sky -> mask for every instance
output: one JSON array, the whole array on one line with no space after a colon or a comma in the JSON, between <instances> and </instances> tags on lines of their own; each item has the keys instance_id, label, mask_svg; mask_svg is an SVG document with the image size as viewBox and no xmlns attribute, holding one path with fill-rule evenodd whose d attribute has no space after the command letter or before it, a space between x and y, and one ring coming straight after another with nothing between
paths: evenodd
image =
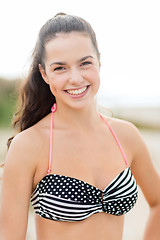
<instances>
[{"instance_id":1,"label":"sky","mask_svg":"<svg viewBox=\"0 0 160 240\"><path fill-rule=\"evenodd\" d=\"M99 48L101 55L101 84L99 92L99 100L102 101L109 99L125 103L129 102L139 104L160 104L160 13L160 0L120 0L98 0L100 1L84 0L79 1L71 0L61 0L57 1L49 0L42 1L36 0L29 0L25 1L21 0L5 0L1 1L0 26L0 77L5 77L11 79L18 77L25 77L29 66L31 53L35 45L39 30L45 22L59 12L64 12L69 14L81 16L91 24L96 33Z\"/></svg>"}]
</instances>

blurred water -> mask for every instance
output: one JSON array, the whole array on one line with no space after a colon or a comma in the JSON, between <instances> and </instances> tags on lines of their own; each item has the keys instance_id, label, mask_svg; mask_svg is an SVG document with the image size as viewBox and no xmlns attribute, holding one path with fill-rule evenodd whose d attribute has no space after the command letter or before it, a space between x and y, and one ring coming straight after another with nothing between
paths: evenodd
<instances>
[{"instance_id":1,"label":"blurred water","mask_svg":"<svg viewBox=\"0 0 160 240\"><path fill-rule=\"evenodd\" d=\"M97 95L96 101L99 106L102 106L102 113L106 114L105 113L105 107L109 108L113 112L113 116L116 117L126 120L130 121L138 126L144 127L159 128L160 130L160 96L148 97L144 98L135 98L131 96L130 97L124 96L106 95L100 94L101 95Z\"/></svg>"},{"instance_id":2,"label":"blurred water","mask_svg":"<svg viewBox=\"0 0 160 240\"><path fill-rule=\"evenodd\" d=\"M132 95L123 94L123 95L119 93L119 94L110 93L106 91L100 90L97 95L97 100L100 105L113 108L116 107L155 107L160 107L160 94L158 95L151 94L150 96L137 96L132 94Z\"/></svg>"}]
</instances>

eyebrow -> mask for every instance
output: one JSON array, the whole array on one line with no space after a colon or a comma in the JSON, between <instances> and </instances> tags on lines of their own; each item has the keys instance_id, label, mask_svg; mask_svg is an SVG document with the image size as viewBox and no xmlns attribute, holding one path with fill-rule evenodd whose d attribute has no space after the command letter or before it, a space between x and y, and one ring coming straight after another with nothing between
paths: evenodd
<instances>
[{"instance_id":1,"label":"eyebrow","mask_svg":"<svg viewBox=\"0 0 160 240\"><path fill-rule=\"evenodd\" d=\"M55 64L56 65L66 65L67 63L66 62L62 62L56 61L57 62L53 62L49 65L51 66ZM88 58L92 58L93 60L93 56L89 55L87 56L86 56L80 59L78 62L81 62L87 59Z\"/></svg>"}]
</instances>

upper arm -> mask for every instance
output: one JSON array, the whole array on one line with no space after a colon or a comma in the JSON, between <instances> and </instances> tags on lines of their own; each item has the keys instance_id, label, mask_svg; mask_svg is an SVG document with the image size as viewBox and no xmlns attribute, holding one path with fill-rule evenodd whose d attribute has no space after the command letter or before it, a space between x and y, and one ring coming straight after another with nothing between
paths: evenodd
<instances>
[{"instance_id":1,"label":"upper arm","mask_svg":"<svg viewBox=\"0 0 160 240\"><path fill-rule=\"evenodd\" d=\"M133 173L138 184L142 190L146 199L148 202L150 206L154 206L158 204L160 204L160 177L154 166L148 149L138 130L133 126L131 131L133 146L133 158L131 166L132 173Z\"/></svg>"},{"instance_id":2,"label":"upper arm","mask_svg":"<svg viewBox=\"0 0 160 240\"><path fill-rule=\"evenodd\" d=\"M34 165L31 159L30 146L29 141L24 140L21 136L14 139L12 143L8 152L4 168L3 176L2 181L2 187L1 210L1 235L4 236L4 239L25 239L26 229L27 231L28 216L29 202L32 189L32 185L34 172Z\"/></svg>"}]
</instances>

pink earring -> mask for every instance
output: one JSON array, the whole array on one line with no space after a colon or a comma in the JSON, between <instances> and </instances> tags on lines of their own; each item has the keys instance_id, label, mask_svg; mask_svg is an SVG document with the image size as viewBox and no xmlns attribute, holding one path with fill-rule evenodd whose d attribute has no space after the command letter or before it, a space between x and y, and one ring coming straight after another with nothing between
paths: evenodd
<instances>
[{"instance_id":1,"label":"pink earring","mask_svg":"<svg viewBox=\"0 0 160 240\"><path fill-rule=\"evenodd\" d=\"M57 104L55 103L54 103L51 109L52 112L54 113L55 112L57 108Z\"/></svg>"}]
</instances>

